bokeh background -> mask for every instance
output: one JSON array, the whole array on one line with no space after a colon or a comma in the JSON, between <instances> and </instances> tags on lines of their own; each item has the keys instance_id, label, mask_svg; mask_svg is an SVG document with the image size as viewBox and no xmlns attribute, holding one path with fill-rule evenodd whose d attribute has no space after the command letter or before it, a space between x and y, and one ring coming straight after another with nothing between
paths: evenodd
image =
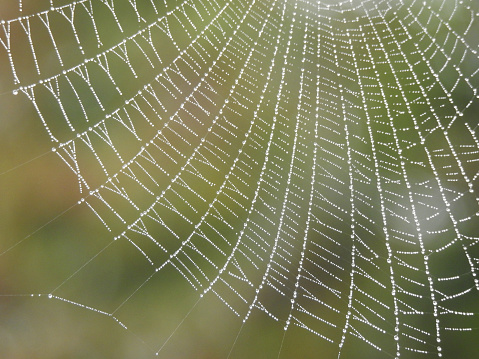
<instances>
[{"instance_id":1,"label":"bokeh background","mask_svg":"<svg viewBox=\"0 0 479 359\"><path fill-rule=\"evenodd\" d=\"M78 179L52 149L58 144L53 143L31 101L24 94L12 95L16 88L6 49L0 48L0 358L149 358L160 349L160 358L228 358L292 358L334 358L340 336L334 345L305 330L292 325L284 334L284 323L276 322L263 313L255 312L244 324L211 293L200 299L197 292L174 270L167 269L147 282L153 271L127 242L111 245L112 235L87 206L77 202L86 195L79 192ZM0 1L0 19L7 21L30 15L35 51L42 74L36 73L28 41L17 22L11 31L12 51L21 86L52 76L128 38L156 17L149 0L136 1L142 20L127 1L92 1L96 25L101 36L101 46L86 12L79 11L75 21L83 52L60 16L51 16L50 27L62 56L63 66L59 62L42 21L34 17L52 7L51 1ZM106 111L120 107L124 99L132 96L155 73L145 64L141 65L141 53L132 51L129 56L136 65L136 77L124 70L124 61L111 62L111 70L123 94L119 95L106 80L102 89L100 73L91 73ZM101 118L101 110L85 89L84 105L89 112L91 122L87 123L72 94L65 95L65 106L75 127L72 135L63 116L45 94L39 94L38 100L48 124L61 142L86 129ZM369 21L361 10L362 1L325 3L317 13L315 2L301 2L301 18L316 18L327 25L339 26L344 19L344 32L351 26L358 28ZM449 48L447 32L465 33L468 49L477 49L478 37L477 19L472 23L473 28L467 28L471 9L451 1L432 1L433 7L451 15L448 23L453 30L431 23L443 50ZM468 122L475 130L478 106L470 87L457 86L453 93L455 102L465 111L452 129L452 138L460 145L466 129L458 125ZM475 358L479 349L476 338L479 319L463 317L473 330L449 341L448 353L455 352L460 358ZM344 358L387 358L392 354L371 349L357 352L352 345L343 350ZM456 61L475 82L470 85L477 88L477 56ZM102 183L103 175L92 158L83 164L91 184ZM168 41L157 38L158 48L162 49L161 58L166 62L174 57L176 50ZM126 301L122 315L129 329L125 329L105 313ZM127 155L136 153L142 144L125 137L118 148ZM268 102L274 102L281 76L281 65L272 74L274 86L265 95ZM190 41L182 29L172 24L170 30L174 32L179 46ZM478 313L479 303L477 296L464 299L463 308ZM302 59L291 57L289 71L298 78ZM457 75L446 69L442 82L449 88L456 82ZM444 273L463 264L454 258L444 261ZM117 26L105 3L114 4L122 29ZM200 26L210 14L199 13L189 17ZM52 293L91 307L87 308L47 296ZM294 30L291 39L301 50L302 42L300 30ZM287 98L297 91L299 84L290 80ZM432 40L417 36L419 46L426 49ZM288 4L285 29L289 29L293 8ZM263 93L251 93L251 102L256 105ZM396 6L401 10L400 2L380 2L387 8ZM274 114L273 105L263 116L270 122ZM52 2L55 7L74 3L66 0ZM348 199L337 198L337 206L346 206ZM458 51L452 54L460 57L464 44L456 44ZM323 29L312 21L312 34ZM337 176L348 176L348 171L338 168ZM174 108L181 102L181 98L166 105ZM473 222L468 232L474 235L477 231ZM230 86L236 78L232 75L225 83ZM472 205L463 209L465 213L476 210ZM325 48L323 61L332 55ZM172 9L177 3L169 0L167 7ZM5 21L1 39L6 42ZM138 126L147 135L151 128ZM158 12L168 11L158 3ZM374 36L365 32L365 42ZM446 104L444 117L452 110ZM226 97L226 93L218 93L218 100ZM220 50L212 47L206 50L214 53ZM279 17L278 6L272 18ZM284 107L295 107L284 100ZM415 12L416 1L409 5ZM123 136L119 129L113 136ZM283 42L279 53L285 53ZM295 29L305 25L299 21ZM105 149L104 160L110 158ZM471 160L471 169L478 165Z\"/></svg>"}]
</instances>

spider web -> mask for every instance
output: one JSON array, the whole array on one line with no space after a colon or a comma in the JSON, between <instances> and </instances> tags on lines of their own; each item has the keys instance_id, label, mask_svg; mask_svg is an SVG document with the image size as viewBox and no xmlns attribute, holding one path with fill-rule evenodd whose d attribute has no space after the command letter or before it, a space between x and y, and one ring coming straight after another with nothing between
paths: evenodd
<instances>
[{"instance_id":1,"label":"spider web","mask_svg":"<svg viewBox=\"0 0 479 359\"><path fill-rule=\"evenodd\" d=\"M412 357L473 356L477 325L479 241L478 154L477 106L479 95L478 27L479 9L475 1L339 1L269 0L192 1L128 0L30 1L20 0L1 5L0 42L2 105L8 115L5 134L21 125L20 113L36 122L33 148L54 147L42 155L58 166L45 169L46 180L59 184L40 195L39 212L55 207L47 219L29 219L33 233L4 240L2 257L9 272L26 271L2 290L4 299L48 304L55 310L66 307L77 309L90 320L105 320L115 337L132 336L149 355L191 357L203 342L196 342L196 349L164 349L198 305L205 316L232 316L237 318L219 357L243 354L240 348L257 341L267 349L256 357L298 357L302 349L290 349L287 344L323 351L326 357ZM23 167L32 166L33 177L42 172L32 164L42 160L27 150L26 157L5 162L3 177L21 179ZM270 349L261 334L246 335L250 321L259 328L270 324L274 344ZM54 227L59 241L25 258L26 253L49 241L38 233ZM27 147L28 139L20 136L12 141L17 149ZM205 326L212 336L223 326L214 321ZM35 263L12 267L13 258L27 259ZM181 312L175 319L167 319L169 310ZM120 346L119 357L128 356ZM29 212L21 206L19 216ZM209 300L212 307L200 307Z\"/></svg>"}]
</instances>

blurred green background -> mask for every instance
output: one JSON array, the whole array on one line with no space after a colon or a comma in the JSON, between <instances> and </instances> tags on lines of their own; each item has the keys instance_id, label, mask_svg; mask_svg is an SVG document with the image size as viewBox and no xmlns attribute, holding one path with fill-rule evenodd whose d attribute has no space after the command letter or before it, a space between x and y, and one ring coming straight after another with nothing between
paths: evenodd
<instances>
[{"instance_id":1,"label":"blurred green background","mask_svg":"<svg viewBox=\"0 0 479 359\"><path fill-rule=\"evenodd\" d=\"M144 258L125 241L112 242L112 235L85 204L76 204L85 194L79 193L78 179L50 148L54 146L34 107L24 94L11 95L19 85L14 83L7 52L0 45L0 298L0 358L151 358L159 349L161 358L228 358L287 358L336 358L340 336L332 334L336 343L332 344L303 329L291 325L285 335L282 322L276 322L260 311L254 311L245 325L211 292L201 299L179 273L168 267L157 276ZM31 22L35 52L42 74L36 72L28 39L18 21L11 28L12 51L20 85L24 86L55 75L131 36L177 5L173 0L165 4L154 2L158 15L150 0L136 1L139 17L128 1L113 1L121 29L105 4L92 0L95 19L94 26L86 10L77 4L75 24L84 54L80 50L68 24L58 12L52 12L50 27L63 61L61 66L45 26L36 14L50 8L50 1L23 1L21 14L18 1L0 2L0 18L7 20L27 16ZM293 113L298 100L300 68L315 70L316 63L303 64L301 55L305 22L309 22L309 42L319 33L323 45L318 62L326 68L341 69L341 64L332 64L337 48L340 58L347 50L340 37L327 39L327 27L333 27L331 34L344 34L352 29L365 31L363 42L378 45L369 22L378 21L378 28L385 28L378 18L368 18L365 14L376 13L372 4L369 12L364 12L358 1L347 4L331 3L331 12L325 4L317 10L313 2L300 2L297 9L288 1L279 54L284 55L290 29L291 51L281 106L284 113ZM101 71L90 73L105 111L101 110L87 87L78 92L89 115L88 123L73 93L65 93L65 106L75 130L69 129L62 114L47 93L40 91L37 99L48 124L60 142L69 140L99 121L104 114L120 106L160 72L162 63L152 70L139 50L129 46L129 56L136 73L128 72L121 58L110 62L111 72L122 94L118 93ZM477 99L473 99L472 88L461 83L456 87L457 74L446 68L440 82L452 90L455 103L466 109L450 132L459 145L466 133L463 123L477 124ZM460 358L475 358L479 349L476 342L478 318L464 318L473 331L448 337L446 353L455 352ZM188 32L173 20L169 25L176 41L176 47L164 36L155 38L162 62L168 64L190 40ZM283 58L278 56L262 114L265 123L271 123L281 75ZM472 13L465 5L453 11L438 1L431 3L435 12L454 15L448 23L459 33L464 32L468 23L462 20ZM463 44L450 45L447 36L449 29L431 21L431 30L444 43L438 47L459 57L466 51ZM352 342L343 350L344 358L387 358L395 355L364 346L359 353ZM442 118L455 112L432 77L430 97L436 99ZM91 157L83 163L88 181L94 188L106 178ZM132 140L129 134L117 147L127 159L138 152L144 142ZM477 86L477 56L458 60L465 74L473 80L472 87ZM199 30L214 17L214 13L186 8L189 17ZM432 40L419 35L403 45L415 61L418 56L413 44L425 50ZM265 51L264 62L259 68L267 69L274 47L264 39L251 38ZM105 145L99 152L113 172L122 166ZM132 121L147 138L158 129L148 127L137 113ZM220 42L232 35L231 20L225 16L218 21L225 26L225 34L215 30ZM125 329L106 314L123 303L121 317L130 330ZM466 36L467 48L477 49L477 20ZM235 64L234 70L224 76L225 82L220 89L232 87L240 66ZM454 257L444 264L443 273L452 272L464 263ZM463 307L478 313L477 291L475 297L466 297ZM282 3L278 3L271 15L271 22L279 24ZM385 65L377 63L386 82L395 82ZM365 59L368 53L358 40L355 45L358 58ZM91 307L87 308L47 296L51 293ZM244 133L251 119L238 117L237 124ZM311 146L314 125L312 121L304 127L311 132L304 142ZM249 97L254 108L263 94L258 90ZM168 110L177 108L184 99L179 98L165 104ZM336 197L337 207L348 206L349 198ZM347 179L348 169L338 168L334 175ZM330 73L322 76L340 84L343 80ZM339 114L322 109L323 120ZM432 148L441 148L443 139L427 143ZM428 67L423 64L417 76L428 76ZM411 12L416 15L423 6L413 2ZM222 49L212 46L204 50L215 55ZM391 15L393 29L399 30L398 18ZM377 207L369 215L380 223ZM265 81L265 72L249 74ZM316 102L313 96L303 101L312 107ZM216 99L219 103L228 96L220 91ZM472 204L462 209L467 213L476 210ZM256 6L267 9L271 3L259 2ZM308 178L297 182L298 186L309 185ZM315 58L315 43L311 42L311 58ZM331 93L331 103L338 102L337 93ZM214 197L214 190L206 190L209 201ZM347 293L349 276L345 276L343 285ZM292 25L293 11L298 11L297 21ZM473 222L468 233L478 234ZM400 14L405 16L407 7L399 7ZM405 34L398 31L397 38L406 39ZM394 332L388 332L385 348ZM379 109L385 117L384 104L379 104ZM304 164L305 171L311 171L309 162ZM270 38L275 38L272 28L268 28ZM390 298L389 291L377 297ZM374 76L373 68L363 72ZM181 231L182 222L178 221L176 230ZM56 7L71 3L58 1ZM153 119L156 115L152 109L148 116ZM441 68L439 59L432 67ZM322 84L322 91L333 89ZM415 35L422 30L413 26ZM182 69L196 81L195 75ZM119 130L111 136L123 136ZM345 296L340 306L348 304ZM478 169L474 161L470 170ZM239 142L232 146L236 153ZM228 63L217 65L227 69Z\"/></svg>"}]
</instances>

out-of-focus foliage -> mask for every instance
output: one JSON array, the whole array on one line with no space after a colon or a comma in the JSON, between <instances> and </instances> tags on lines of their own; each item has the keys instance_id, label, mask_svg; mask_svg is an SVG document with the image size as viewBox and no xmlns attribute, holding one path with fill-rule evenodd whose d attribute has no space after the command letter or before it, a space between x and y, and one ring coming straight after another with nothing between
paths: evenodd
<instances>
[{"instance_id":1,"label":"out-of-focus foliage","mask_svg":"<svg viewBox=\"0 0 479 359\"><path fill-rule=\"evenodd\" d=\"M11 0L0 3L0 357L15 358L172 358L338 358L387 358L474 357L477 352L478 268L477 197L479 145L477 132L479 8L474 1L284 1L29 0Z\"/></svg>"}]
</instances>

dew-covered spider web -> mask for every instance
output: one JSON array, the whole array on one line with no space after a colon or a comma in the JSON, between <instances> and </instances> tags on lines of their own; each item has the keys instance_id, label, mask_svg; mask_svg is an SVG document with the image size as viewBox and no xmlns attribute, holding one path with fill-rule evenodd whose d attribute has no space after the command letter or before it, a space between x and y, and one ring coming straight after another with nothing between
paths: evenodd
<instances>
[{"instance_id":1,"label":"dew-covered spider web","mask_svg":"<svg viewBox=\"0 0 479 359\"><path fill-rule=\"evenodd\" d=\"M110 358L361 358L474 358L479 350L479 195L479 3L474 0L327 0L10 0L0 3L0 123L1 141L0 356L8 358Z\"/></svg>"}]
</instances>

